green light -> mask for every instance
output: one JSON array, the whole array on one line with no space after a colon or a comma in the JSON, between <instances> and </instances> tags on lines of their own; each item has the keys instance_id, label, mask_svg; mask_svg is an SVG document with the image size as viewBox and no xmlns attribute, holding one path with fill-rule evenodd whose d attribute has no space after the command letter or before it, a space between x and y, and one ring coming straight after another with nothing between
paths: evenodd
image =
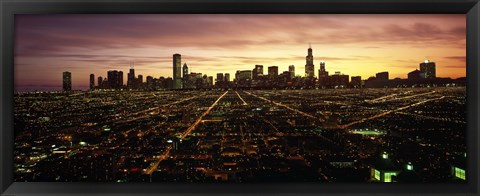
<instances>
[{"instance_id":1,"label":"green light","mask_svg":"<svg viewBox=\"0 0 480 196\"><path fill-rule=\"evenodd\" d=\"M384 182L392 182L392 181L391 177L394 176L396 176L396 173L394 172L386 172L384 175Z\"/></svg>"},{"instance_id":2,"label":"green light","mask_svg":"<svg viewBox=\"0 0 480 196\"><path fill-rule=\"evenodd\" d=\"M380 171L379 171L375 169L374 172L374 177L375 179L380 181Z\"/></svg>"},{"instance_id":3,"label":"green light","mask_svg":"<svg viewBox=\"0 0 480 196\"><path fill-rule=\"evenodd\" d=\"M412 166L410 162L409 165L408 163L406 167L407 169L408 170L410 171L413 170L413 164Z\"/></svg>"},{"instance_id":4,"label":"green light","mask_svg":"<svg viewBox=\"0 0 480 196\"><path fill-rule=\"evenodd\" d=\"M454 167L455 173L455 177L465 180L466 180L465 172L466 171L460 168Z\"/></svg>"},{"instance_id":5,"label":"green light","mask_svg":"<svg viewBox=\"0 0 480 196\"><path fill-rule=\"evenodd\" d=\"M82 146L86 146L88 144L85 142L81 141L79 144Z\"/></svg>"},{"instance_id":6,"label":"green light","mask_svg":"<svg viewBox=\"0 0 480 196\"><path fill-rule=\"evenodd\" d=\"M388 159L388 154L385 152L383 152L382 157L384 159Z\"/></svg>"}]
</instances>

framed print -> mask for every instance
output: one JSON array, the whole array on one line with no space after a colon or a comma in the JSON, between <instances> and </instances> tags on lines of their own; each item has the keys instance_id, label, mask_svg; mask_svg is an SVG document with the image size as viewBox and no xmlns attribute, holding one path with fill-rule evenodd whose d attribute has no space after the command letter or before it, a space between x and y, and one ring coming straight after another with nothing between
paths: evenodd
<instances>
[{"instance_id":1,"label":"framed print","mask_svg":"<svg viewBox=\"0 0 480 196\"><path fill-rule=\"evenodd\" d=\"M138 2L110 1L89 2L73 1L4 1L2 5L2 103L1 159L2 195L53 194L69 195L130 194L298 194L478 194L478 45L478 1L411 1L376 2L354 1L260 1L250 2L142 1Z\"/></svg>"}]
</instances>

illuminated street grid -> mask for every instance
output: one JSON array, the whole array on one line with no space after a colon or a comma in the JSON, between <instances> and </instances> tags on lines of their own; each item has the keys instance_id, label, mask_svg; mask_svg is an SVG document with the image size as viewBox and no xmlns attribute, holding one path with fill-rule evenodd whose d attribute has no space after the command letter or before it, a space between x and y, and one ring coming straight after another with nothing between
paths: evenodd
<instances>
[{"instance_id":1,"label":"illuminated street grid","mask_svg":"<svg viewBox=\"0 0 480 196\"><path fill-rule=\"evenodd\" d=\"M466 87L437 88L281 90L249 90L165 91L150 92L134 91L87 91L74 94L62 93L23 93L15 95L15 181L92 181L125 182L276 182L280 181L289 182L366 182L371 181L370 171L376 158L386 151L394 163L402 167L409 162L423 182L452 182L451 166L457 157L466 154Z\"/></svg>"}]
</instances>

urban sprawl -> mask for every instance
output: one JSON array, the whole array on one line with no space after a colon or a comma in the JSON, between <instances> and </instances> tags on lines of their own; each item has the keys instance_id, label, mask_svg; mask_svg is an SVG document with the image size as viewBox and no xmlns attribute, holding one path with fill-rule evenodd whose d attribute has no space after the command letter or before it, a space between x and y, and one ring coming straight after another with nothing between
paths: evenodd
<instances>
[{"instance_id":1,"label":"urban sprawl","mask_svg":"<svg viewBox=\"0 0 480 196\"><path fill-rule=\"evenodd\" d=\"M210 76L189 72L186 63L182 67L180 54L173 54L173 78L159 78L136 76L133 67L129 71L125 86L122 71L109 70L106 78L99 77L95 86L95 75L90 74L90 91L72 91L72 73L63 72L63 91L43 92L15 92L15 181L45 181L74 182L81 181L110 182L375 182L421 183L426 182L466 182L466 78L437 78L435 63L427 60L421 63L418 69L408 73L407 79L389 79L389 72L380 72L364 81L359 75L350 77L339 72L329 75L324 62L320 62L319 76L315 78L312 49L308 48L304 77L296 76L293 64L281 74L276 66L268 67L268 73L264 74L263 65L257 65L251 70L238 70L233 81L228 74L218 73L215 80Z\"/></svg>"}]
</instances>

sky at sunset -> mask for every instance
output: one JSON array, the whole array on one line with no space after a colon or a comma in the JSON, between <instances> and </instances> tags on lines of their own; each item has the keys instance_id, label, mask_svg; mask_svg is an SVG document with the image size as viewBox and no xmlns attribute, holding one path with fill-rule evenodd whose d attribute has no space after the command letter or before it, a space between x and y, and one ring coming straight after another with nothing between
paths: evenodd
<instances>
[{"instance_id":1,"label":"sky at sunset","mask_svg":"<svg viewBox=\"0 0 480 196\"><path fill-rule=\"evenodd\" d=\"M466 76L466 15L173 15L17 15L15 21L15 87L17 91L46 90L60 90L62 86L62 72L71 71L73 90L88 89L90 73L105 77L108 70L120 70L124 72L124 83L127 83L127 73L131 63L135 61L135 72L144 76L172 77L172 55L179 52L182 56L182 65L186 62L191 71L215 77L216 73L230 73L232 79L237 70L252 70L256 64L264 65L264 74L269 66L279 66L279 72L288 71L288 65L295 65L296 75L304 76L307 51L310 42L313 50L315 74L318 78L319 61L326 61L326 70L333 74L336 70L351 76L360 76L364 79L383 71L388 71L391 79L397 77L406 78L408 72L415 70L427 58L436 63L437 77L448 77L457 78Z\"/></svg>"}]
</instances>

